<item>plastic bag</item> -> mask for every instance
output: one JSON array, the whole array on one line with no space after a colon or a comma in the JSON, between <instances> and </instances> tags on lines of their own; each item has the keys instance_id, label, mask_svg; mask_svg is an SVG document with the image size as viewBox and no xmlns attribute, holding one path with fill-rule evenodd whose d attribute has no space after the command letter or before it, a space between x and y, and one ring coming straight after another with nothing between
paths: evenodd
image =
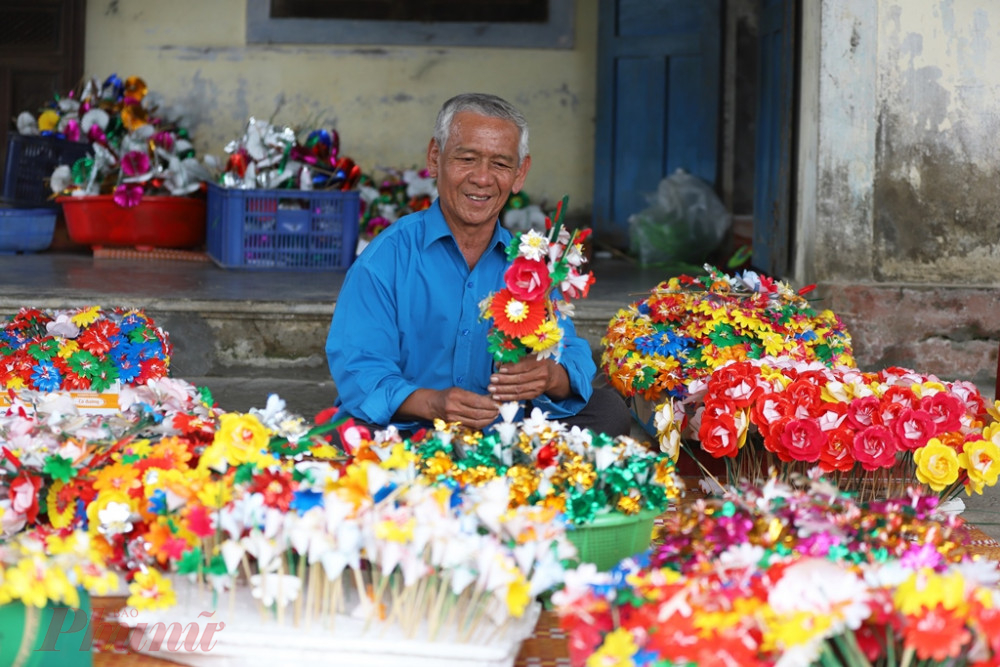
<instances>
[{"instance_id":1,"label":"plastic bag","mask_svg":"<svg viewBox=\"0 0 1000 667\"><path fill-rule=\"evenodd\" d=\"M731 216L709 185L697 177L679 169L660 182L655 195L650 197L647 208L629 217L630 244L633 254L637 255L641 265L675 264L690 264L699 266L720 246L731 226Z\"/></svg>"}]
</instances>

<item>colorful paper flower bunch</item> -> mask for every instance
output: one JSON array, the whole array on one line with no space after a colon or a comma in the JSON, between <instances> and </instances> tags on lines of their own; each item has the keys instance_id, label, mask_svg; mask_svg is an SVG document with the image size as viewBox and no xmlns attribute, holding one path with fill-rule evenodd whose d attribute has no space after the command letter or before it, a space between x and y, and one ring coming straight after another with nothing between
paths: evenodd
<instances>
[{"instance_id":1,"label":"colorful paper flower bunch","mask_svg":"<svg viewBox=\"0 0 1000 667\"><path fill-rule=\"evenodd\" d=\"M971 559L960 546L961 520L944 518L935 512L936 498L914 491L910 497L878 503L862 504L820 479L795 489L772 478L766 484L743 488L742 493L688 504L666 520L662 545L646 563L631 558L605 574L585 566L567 574L565 588L553 595L562 626L569 634L571 665L670 665L843 666L994 665L1000 658L1000 601L997 562Z\"/></svg>"},{"instance_id":2,"label":"colorful paper flower bunch","mask_svg":"<svg viewBox=\"0 0 1000 667\"><path fill-rule=\"evenodd\" d=\"M140 203L144 195L163 195L186 196L197 192L212 175L212 164L198 161L180 110L164 104L160 95L149 92L145 81L136 75L123 79L112 73L102 84L95 79L88 80L81 89L56 100L35 119L29 111L22 112L16 121L21 134L55 133L73 141L89 141L91 153L71 165L59 165L51 175L50 186L54 193L78 196L113 194L115 203L124 207L134 207Z\"/></svg>"},{"instance_id":3,"label":"colorful paper flower bunch","mask_svg":"<svg viewBox=\"0 0 1000 667\"><path fill-rule=\"evenodd\" d=\"M0 507L5 537L38 527L57 531L85 530L108 564L134 581L137 598L128 602L142 609L172 602L170 582L158 571L215 533L208 513L229 501L238 482L250 480L256 465L265 467L293 457L309 456L315 460L337 460L344 454L329 443L330 433L339 425L326 422L311 424L286 410L283 401L272 395L265 410L227 414L211 406L206 392L180 380L159 379L140 386L124 386L119 397L120 412L110 415L81 415L65 394L19 396L0 419L0 474L6 481L0 488ZM269 497L292 499L292 491L265 479Z\"/></svg>"},{"instance_id":4,"label":"colorful paper flower bunch","mask_svg":"<svg viewBox=\"0 0 1000 667\"><path fill-rule=\"evenodd\" d=\"M119 308L108 309L92 306L75 309L50 311L24 308L4 322L0 335L0 388L17 391L26 389L47 392L62 390L76 391L87 390L102 392L118 384L140 384L168 375L172 347L167 334L142 310Z\"/></svg>"},{"instance_id":5,"label":"colorful paper flower bunch","mask_svg":"<svg viewBox=\"0 0 1000 667\"><path fill-rule=\"evenodd\" d=\"M705 383L703 393L690 395L687 400L697 402L691 422L685 425L686 404L669 399L657 409L658 437L668 448L688 432L706 454L729 461L730 480L760 477L772 464L781 466L785 474L816 465L840 483L872 496L893 495L914 484L921 484L948 500L964 488L969 496L997 483L1000 467L1000 427L990 415L979 390L969 382L944 382L935 377L896 367L873 373L846 367L829 368L819 362L803 362L784 357L736 362L716 370Z\"/></svg>"},{"instance_id":6,"label":"colorful paper flower bunch","mask_svg":"<svg viewBox=\"0 0 1000 667\"><path fill-rule=\"evenodd\" d=\"M361 238L369 241L400 217L429 208L437 196L436 180L430 176L426 169L406 169L382 168L383 175L379 179L376 174L362 175L359 188L362 205L360 224Z\"/></svg>"},{"instance_id":7,"label":"colorful paper flower bunch","mask_svg":"<svg viewBox=\"0 0 1000 667\"><path fill-rule=\"evenodd\" d=\"M106 595L118 587L118 577L105 563L105 555L85 531L56 531L37 528L0 543L0 605L19 601L27 607L42 608L49 604L58 604L76 608L80 607L80 589L99 595Z\"/></svg>"},{"instance_id":8,"label":"colorful paper flower bunch","mask_svg":"<svg viewBox=\"0 0 1000 667\"><path fill-rule=\"evenodd\" d=\"M0 414L0 476L5 481L0 487L3 536L8 537L26 528L44 525L57 529L92 529L108 539L113 534L99 529L105 517L110 521L113 513L99 515L110 503L121 502L123 496L141 491L141 468L130 465L151 452L160 462L182 460L191 447L190 440L201 441L211 437L216 419L214 410L206 404L199 390L185 382L163 378L140 386L124 386L118 397L120 411L110 414L82 414L68 394L29 392L16 395L10 408ZM111 560L120 566L127 561L124 543Z\"/></svg>"},{"instance_id":9,"label":"colorful paper flower bunch","mask_svg":"<svg viewBox=\"0 0 1000 667\"><path fill-rule=\"evenodd\" d=\"M562 339L559 317L571 317L574 305L568 300L586 297L594 278L592 272L581 272L585 260L582 245L590 233L590 229L569 231L563 221L563 214L568 198L564 198L557 207L553 219L546 222L547 236L533 231L515 234L507 249L508 260L512 262L505 275L505 287L482 301L480 307L482 319L492 319L493 325L488 336L488 349L497 363L515 363L530 353L540 359L551 356L558 358Z\"/></svg>"},{"instance_id":10,"label":"colorful paper flower bunch","mask_svg":"<svg viewBox=\"0 0 1000 667\"><path fill-rule=\"evenodd\" d=\"M298 131L290 127L274 125L267 121L250 116L243 135L225 145L225 151L229 156L218 180L219 185L229 188L252 189L270 189L285 188L305 190L350 190L356 187L361 177L361 168L351 158L340 155L340 139L337 131L320 128L311 130L300 140Z\"/></svg>"},{"instance_id":11,"label":"colorful paper flower bunch","mask_svg":"<svg viewBox=\"0 0 1000 667\"><path fill-rule=\"evenodd\" d=\"M418 460L421 473L434 479L447 479L461 486L478 485L505 478L508 483L508 507L541 506L552 508L564 514L567 522L584 525L596 517L610 513L635 514L642 511L662 512L679 497L683 487L669 458L626 436L612 437L549 420L537 407L523 422L513 422L519 404L509 403L501 407L503 421L487 434L454 424L437 421L434 427L406 441Z\"/></svg>"},{"instance_id":12,"label":"colorful paper flower bunch","mask_svg":"<svg viewBox=\"0 0 1000 667\"><path fill-rule=\"evenodd\" d=\"M224 414L212 441L181 465L158 467L142 455L130 465L143 470L131 515L148 516L149 528L143 535L146 570L172 572L156 581L157 591L184 591L183 599L192 599L198 588L211 595L210 604L234 612L250 603L265 615L248 619L255 625L265 619L331 628L353 618L364 620L364 630L392 625L407 638L468 642L491 637L532 608L534 598L562 582L563 562L576 554L558 510L545 507L508 508L507 481L501 477L481 486L462 488L448 480L435 481L418 473L418 459L392 431L371 437L348 422L328 422L339 429L341 441L354 443L352 459L342 460L341 452L322 442L292 451L276 447L271 426L283 417L260 413L247 415Z\"/></svg>"},{"instance_id":13,"label":"colorful paper flower bunch","mask_svg":"<svg viewBox=\"0 0 1000 667\"><path fill-rule=\"evenodd\" d=\"M607 334L602 340L601 369L615 388L625 397L640 396L657 403L668 397L684 400L692 383L706 379L717 368L727 363L770 356L784 356L803 361L819 361L829 366L845 365L854 366L849 335L838 317L830 310L817 311L803 296L807 289L796 292L787 284L750 271L737 275L728 275L706 264L707 275L674 277L660 284L645 298L619 311L609 323Z\"/></svg>"}]
</instances>

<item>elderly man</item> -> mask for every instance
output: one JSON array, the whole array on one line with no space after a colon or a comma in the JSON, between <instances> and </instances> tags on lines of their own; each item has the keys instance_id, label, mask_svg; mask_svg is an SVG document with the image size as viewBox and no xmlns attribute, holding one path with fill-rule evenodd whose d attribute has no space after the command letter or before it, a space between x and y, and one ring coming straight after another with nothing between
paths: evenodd
<instances>
[{"instance_id":1,"label":"elderly man","mask_svg":"<svg viewBox=\"0 0 1000 667\"><path fill-rule=\"evenodd\" d=\"M500 404L511 401L542 409L551 418L614 435L627 433L631 422L623 399L610 389L593 390L595 368L589 344L577 335L570 320L562 318L566 342L558 360L528 357L516 363L495 366L486 346L490 324L480 319L479 302L503 286L508 263L505 250L512 237L497 219L509 196L521 190L531 164L526 119L513 105L491 94L462 94L447 101L440 110L426 156L427 169L437 181L438 199L427 209L401 218L377 236L350 268L337 301L325 348L341 409L355 419L380 428L391 424L407 432L439 419L481 429L496 421Z\"/></svg>"}]
</instances>

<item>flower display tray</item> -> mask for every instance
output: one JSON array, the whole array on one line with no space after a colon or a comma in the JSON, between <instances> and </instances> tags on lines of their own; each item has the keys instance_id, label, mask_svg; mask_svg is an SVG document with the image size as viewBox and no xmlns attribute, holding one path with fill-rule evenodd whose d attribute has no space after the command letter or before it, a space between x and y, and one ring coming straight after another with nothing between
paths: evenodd
<instances>
[{"instance_id":1,"label":"flower display tray","mask_svg":"<svg viewBox=\"0 0 1000 667\"><path fill-rule=\"evenodd\" d=\"M50 392L46 395L52 398L63 395L67 395L81 414L114 414L119 412L119 403L120 385L116 384L106 392L84 391L62 391ZM7 393L4 389L0 394L0 409L8 408L11 404Z\"/></svg>"},{"instance_id":2,"label":"flower display tray","mask_svg":"<svg viewBox=\"0 0 1000 667\"><path fill-rule=\"evenodd\" d=\"M457 641L455 625L442 627L435 641L426 640L426 610L417 609L413 612L422 618L415 638L408 638L399 624L377 621L368 623L365 619L339 614L328 625L326 621L300 622L297 627L293 621L294 602L286 607L284 624L279 623L272 611L262 614L248 587L240 585L231 604L228 593L219 593L217 608L212 612L210 592L200 594L188 580L173 579L178 603L169 609L123 614L113 620L134 628L146 623L142 640L133 634L130 650L192 667L274 667L278 665L315 666L336 664L340 667L370 667L399 664L409 667L512 667L524 640L532 635L542 607L533 602L521 618L511 619L499 624L485 621L468 642ZM171 628L184 631L170 642ZM157 631L162 641L156 646Z\"/></svg>"},{"instance_id":3,"label":"flower display tray","mask_svg":"<svg viewBox=\"0 0 1000 667\"><path fill-rule=\"evenodd\" d=\"M94 247L115 246L146 248L193 248L205 244L206 204L204 199L186 197L154 196L144 197L137 206L130 208L121 207L115 203L112 195L63 196L56 199L62 206L70 239L75 243Z\"/></svg>"}]
</instances>

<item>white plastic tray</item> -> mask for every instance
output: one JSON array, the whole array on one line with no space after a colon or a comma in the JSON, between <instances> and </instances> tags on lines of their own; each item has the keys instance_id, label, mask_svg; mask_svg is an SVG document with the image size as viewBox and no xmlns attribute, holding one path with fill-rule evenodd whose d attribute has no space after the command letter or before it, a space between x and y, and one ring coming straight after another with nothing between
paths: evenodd
<instances>
[{"instance_id":1,"label":"white plastic tray","mask_svg":"<svg viewBox=\"0 0 1000 667\"><path fill-rule=\"evenodd\" d=\"M333 665L340 667L397 665L409 667L461 666L466 667L512 667L524 640L531 635L539 617L540 605L534 602L521 618L508 620L501 628L485 618L469 643L456 641L457 627L442 627L435 641L407 638L400 624L373 622L338 614L330 627L320 622L293 624L293 603L286 608L283 626L271 613L262 618L256 602L244 586L236 593L235 604L230 605L228 593L220 594L214 615L209 618L198 615L212 611L211 595L199 595L187 581L174 581L179 605L169 609L155 612L127 610L113 620L132 627L145 623L143 642L133 637L131 650L193 667L267 667ZM209 623L216 623L210 650L202 650L199 645ZM426 618L418 627L415 637L427 637ZM156 631L163 633L158 648L152 640ZM171 629L179 634L171 640Z\"/></svg>"}]
</instances>

